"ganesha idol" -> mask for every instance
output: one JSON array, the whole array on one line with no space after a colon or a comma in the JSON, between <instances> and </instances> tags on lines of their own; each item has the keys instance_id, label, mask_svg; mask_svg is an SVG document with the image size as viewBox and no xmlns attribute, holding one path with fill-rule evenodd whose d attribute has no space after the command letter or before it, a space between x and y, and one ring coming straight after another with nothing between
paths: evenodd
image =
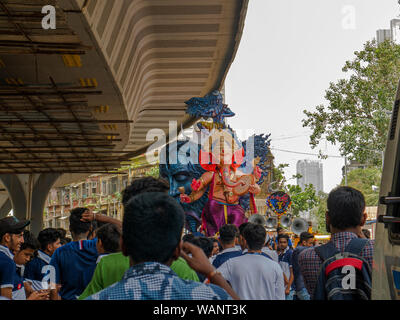
<instances>
[{"instance_id":1,"label":"ganesha idol","mask_svg":"<svg viewBox=\"0 0 400 320\"><path fill-rule=\"evenodd\" d=\"M233 224L238 226L247 221L244 210L239 203L239 198L247 193L250 193L251 205L254 214L256 209L254 201L254 196L260 192L260 186L256 183L260 176L260 170L255 164L252 174L242 174L238 169L244 160L244 150L242 146L235 138L233 133L227 129L222 130L218 130L211 135L200 151L199 159L200 165L207 171L198 179L193 179L191 185L192 192L189 195L184 193L180 195L181 202L186 203L191 203L201 198L207 189L209 189L209 198L203 209L201 217L202 221L202 231L205 231L207 236L214 236L218 231L220 227L226 224Z\"/></svg>"}]
</instances>

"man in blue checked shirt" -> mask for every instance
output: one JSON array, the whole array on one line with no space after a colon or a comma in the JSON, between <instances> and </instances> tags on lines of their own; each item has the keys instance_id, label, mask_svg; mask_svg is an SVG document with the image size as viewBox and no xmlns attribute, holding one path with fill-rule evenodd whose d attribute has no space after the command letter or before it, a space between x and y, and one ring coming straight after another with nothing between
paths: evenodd
<instances>
[{"instance_id":1,"label":"man in blue checked shirt","mask_svg":"<svg viewBox=\"0 0 400 320\"><path fill-rule=\"evenodd\" d=\"M182 300L239 299L236 294L226 281L209 262L202 249L187 242L182 243L181 239L184 223L185 214L179 203L173 198L165 193L155 192L150 192L137 195L129 200L124 207L124 212L122 242L122 251L124 255L129 256L131 266L120 281L87 298L89 300ZM183 257L192 269L206 276L212 284L206 284L179 278L169 267L179 256Z\"/></svg>"}]
</instances>

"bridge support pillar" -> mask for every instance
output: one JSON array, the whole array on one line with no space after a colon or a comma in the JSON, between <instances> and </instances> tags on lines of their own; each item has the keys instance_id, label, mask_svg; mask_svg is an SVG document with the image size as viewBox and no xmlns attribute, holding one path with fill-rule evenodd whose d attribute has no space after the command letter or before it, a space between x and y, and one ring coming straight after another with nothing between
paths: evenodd
<instances>
[{"instance_id":1,"label":"bridge support pillar","mask_svg":"<svg viewBox=\"0 0 400 320\"><path fill-rule=\"evenodd\" d=\"M28 229L37 236L43 226L43 218L45 201L51 188L60 175L59 173L44 173L40 174L0 174L0 179L5 187L7 189L13 210L13 214L19 219L28 219L32 221Z\"/></svg>"}]
</instances>

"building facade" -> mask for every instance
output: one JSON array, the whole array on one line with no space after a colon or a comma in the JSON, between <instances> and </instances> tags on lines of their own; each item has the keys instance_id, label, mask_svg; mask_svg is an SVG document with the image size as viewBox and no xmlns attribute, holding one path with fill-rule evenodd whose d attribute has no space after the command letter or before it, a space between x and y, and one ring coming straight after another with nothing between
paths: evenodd
<instances>
[{"instance_id":1,"label":"building facade","mask_svg":"<svg viewBox=\"0 0 400 320\"><path fill-rule=\"evenodd\" d=\"M122 220L123 209L121 200L122 198L121 193L128 185L132 179L152 175L158 176L158 163L154 164L148 164L143 157L136 158L130 166L122 169L117 174L92 175L86 179L66 186L51 189L45 204L44 217L44 228L48 227L69 229L69 222L68 218L71 210L78 207L86 207L95 212L99 212L105 214L114 218Z\"/></svg>"},{"instance_id":2,"label":"building facade","mask_svg":"<svg viewBox=\"0 0 400 320\"><path fill-rule=\"evenodd\" d=\"M397 44L400 44L400 19L392 19L390 22L390 29L381 29L377 30L376 34L376 38L378 45L386 40L390 40Z\"/></svg>"},{"instance_id":3,"label":"building facade","mask_svg":"<svg viewBox=\"0 0 400 320\"><path fill-rule=\"evenodd\" d=\"M322 163L318 161L308 160L298 160L296 167L296 173L301 175L301 177L297 179L297 184L304 190L305 186L309 184L313 185L317 193L323 190L323 167Z\"/></svg>"}]
</instances>

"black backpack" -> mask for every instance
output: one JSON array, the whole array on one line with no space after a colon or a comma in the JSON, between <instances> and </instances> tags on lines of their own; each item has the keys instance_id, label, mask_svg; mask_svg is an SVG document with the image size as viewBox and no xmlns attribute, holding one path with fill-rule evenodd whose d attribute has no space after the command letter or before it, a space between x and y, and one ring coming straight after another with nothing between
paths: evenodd
<instances>
[{"instance_id":1,"label":"black backpack","mask_svg":"<svg viewBox=\"0 0 400 320\"><path fill-rule=\"evenodd\" d=\"M315 250L323 262L318 279L316 288L314 292L313 300L371 300L371 287L372 283L371 276L371 268L366 260L360 256L363 249L368 242L368 239L354 238L350 242L346 247L344 252L340 252L331 241L324 245L315 248ZM355 273L351 274L354 269Z\"/></svg>"}]
</instances>

